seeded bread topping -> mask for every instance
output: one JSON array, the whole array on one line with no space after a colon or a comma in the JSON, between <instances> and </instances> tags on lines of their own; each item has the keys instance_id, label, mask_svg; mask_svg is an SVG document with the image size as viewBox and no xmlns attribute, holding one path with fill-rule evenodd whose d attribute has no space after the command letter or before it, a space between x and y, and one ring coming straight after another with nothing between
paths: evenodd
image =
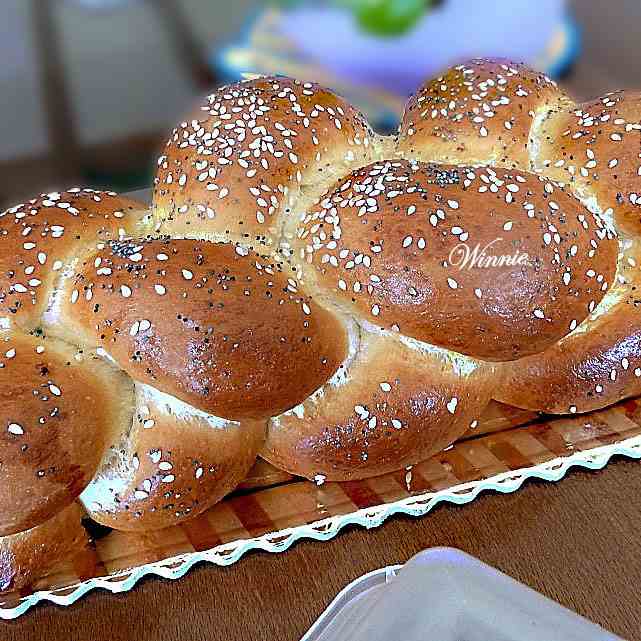
<instances>
[{"instance_id":1,"label":"seeded bread topping","mask_svg":"<svg viewBox=\"0 0 641 641\"><path fill-rule=\"evenodd\" d=\"M94 520L115 529L145 531L173 525L203 512L236 487L259 455L288 472L320 482L366 478L411 466L443 450L475 424L491 398L532 410L568 414L602 408L641 391L641 322L638 299L641 207L640 95L621 91L578 106L548 78L521 65L499 60L473 60L428 83L409 100L397 137L378 136L355 108L324 87L287 78L259 78L220 88L174 129L159 159L152 208L109 192L76 189L46 194L0 213L0 574L5 588L29 582L31 562L42 569L79 541L79 502Z\"/></svg>"}]
</instances>

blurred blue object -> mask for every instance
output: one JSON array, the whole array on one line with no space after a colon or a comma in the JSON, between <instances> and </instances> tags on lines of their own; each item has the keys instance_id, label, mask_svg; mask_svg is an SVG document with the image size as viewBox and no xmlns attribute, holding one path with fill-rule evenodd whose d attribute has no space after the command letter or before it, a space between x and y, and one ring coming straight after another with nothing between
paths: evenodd
<instances>
[{"instance_id":1,"label":"blurred blue object","mask_svg":"<svg viewBox=\"0 0 641 641\"><path fill-rule=\"evenodd\" d=\"M474 57L503 57L514 60L535 63L555 36L566 17L565 0L488 0L478 3L467 0L445 0L441 5L424 15L412 30L396 38L376 37L360 29L351 12L340 8L306 5L284 12L280 26L283 34L294 43L302 55L324 66L333 73L354 82L366 83L399 94L408 95L425 79L457 62Z\"/></svg>"},{"instance_id":2,"label":"blurred blue object","mask_svg":"<svg viewBox=\"0 0 641 641\"><path fill-rule=\"evenodd\" d=\"M553 76L562 74L578 54L580 35L567 10L565 0L487 0L480 5L466 0L446 0L422 17L413 29L397 38L377 37L360 29L352 13L346 9L310 2L284 10L270 8L260 13L235 45L213 53L213 62L226 80L234 81L247 74L283 74L320 82L341 93L360 107L380 129L393 128L408 96L425 81L451 65L472 57L504 57L524 62Z\"/></svg>"}]
</instances>

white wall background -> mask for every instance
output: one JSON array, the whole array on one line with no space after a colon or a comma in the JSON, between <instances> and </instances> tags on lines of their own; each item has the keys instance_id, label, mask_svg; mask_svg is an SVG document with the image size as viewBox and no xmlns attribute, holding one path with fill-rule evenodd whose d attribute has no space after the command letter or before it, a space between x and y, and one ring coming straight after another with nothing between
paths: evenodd
<instances>
[{"instance_id":1,"label":"white wall background","mask_svg":"<svg viewBox=\"0 0 641 641\"><path fill-rule=\"evenodd\" d=\"M168 126L193 102L195 90L172 48L172 43L159 16L150 5L154 0L130 2L119 8L101 12L88 11L70 0L58 0L55 12L79 138L82 143L96 143L124 137L132 133L153 132ZM0 0L0 159L32 156L46 151L47 137L38 82L37 55L34 50L30 4L27 0ZM227 42L239 32L253 4L252 0L180 0L201 42L210 46Z\"/></svg>"},{"instance_id":2,"label":"white wall background","mask_svg":"<svg viewBox=\"0 0 641 641\"><path fill-rule=\"evenodd\" d=\"M29 3L22 0L0 0L0 159L36 153L44 150L47 143L36 69L29 11Z\"/></svg>"}]
</instances>

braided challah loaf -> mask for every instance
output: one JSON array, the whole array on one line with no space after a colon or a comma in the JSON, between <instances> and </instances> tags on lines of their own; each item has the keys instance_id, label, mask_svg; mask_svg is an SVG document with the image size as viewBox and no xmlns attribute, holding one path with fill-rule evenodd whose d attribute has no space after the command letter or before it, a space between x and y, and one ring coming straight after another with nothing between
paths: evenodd
<instances>
[{"instance_id":1,"label":"braided challah loaf","mask_svg":"<svg viewBox=\"0 0 641 641\"><path fill-rule=\"evenodd\" d=\"M43 567L79 539L77 497L94 520L117 529L143 530L170 526L205 510L240 483L258 455L289 472L319 481L366 478L419 462L447 446L476 423L491 397L527 409L561 413L584 412L641 392L641 334L637 296L641 192L640 96L619 93L577 106L551 81L521 65L476 59L427 84L409 101L397 138L375 135L360 112L326 89L286 78L260 78L221 88L175 129L159 160L152 209L110 193L75 190L41 197L0 214L0 480L0 575L6 588L29 580L30 563ZM465 252L476 247L501 260L472 259Z\"/></svg>"}]
</instances>

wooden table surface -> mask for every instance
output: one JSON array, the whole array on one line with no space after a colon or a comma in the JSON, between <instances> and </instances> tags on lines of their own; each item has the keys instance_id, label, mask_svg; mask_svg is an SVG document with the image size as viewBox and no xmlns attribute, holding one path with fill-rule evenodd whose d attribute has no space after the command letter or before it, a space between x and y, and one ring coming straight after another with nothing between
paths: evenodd
<instances>
[{"instance_id":1,"label":"wooden table surface","mask_svg":"<svg viewBox=\"0 0 641 641\"><path fill-rule=\"evenodd\" d=\"M531 481L514 495L484 494L468 506L440 506L424 518L396 517L375 530L352 528L330 542L300 542L284 554L251 553L229 568L200 566L178 581L145 578L132 592L117 595L94 591L70 608L39 606L17 621L0 624L1 640L112 641L231 641L242 640L297 641L342 587L367 571L404 561L426 547L447 545L460 548L628 639L641 639L641 463L621 459L600 472L573 472L558 484Z\"/></svg>"},{"instance_id":2,"label":"wooden table surface","mask_svg":"<svg viewBox=\"0 0 641 641\"><path fill-rule=\"evenodd\" d=\"M151 578L144 580L131 592L119 596L96 591L68 609L43 604L15 622L0 623L0 639L8 641L62 640L129 641L231 641L243 639L281 641L298 640L342 587L367 571L402 562L427 546L455 546L500 569L537 590L628 639L641 639L641 494L641 466L636 462L621 459L599 472L574 471L560 483L528 482L522 490L512 495L486 494L467 506L442 506L421 520L398 516L374 531L351 528L329 543L300 542L285 554L251 553L230 568L200 566L177 582ZM588 98L619 87L641 87L641 4L636 0L611 0L607 3L580 1L573 3L583 29L585 52L566 84L577 97Z\"/></svg>"}]
</instances>

